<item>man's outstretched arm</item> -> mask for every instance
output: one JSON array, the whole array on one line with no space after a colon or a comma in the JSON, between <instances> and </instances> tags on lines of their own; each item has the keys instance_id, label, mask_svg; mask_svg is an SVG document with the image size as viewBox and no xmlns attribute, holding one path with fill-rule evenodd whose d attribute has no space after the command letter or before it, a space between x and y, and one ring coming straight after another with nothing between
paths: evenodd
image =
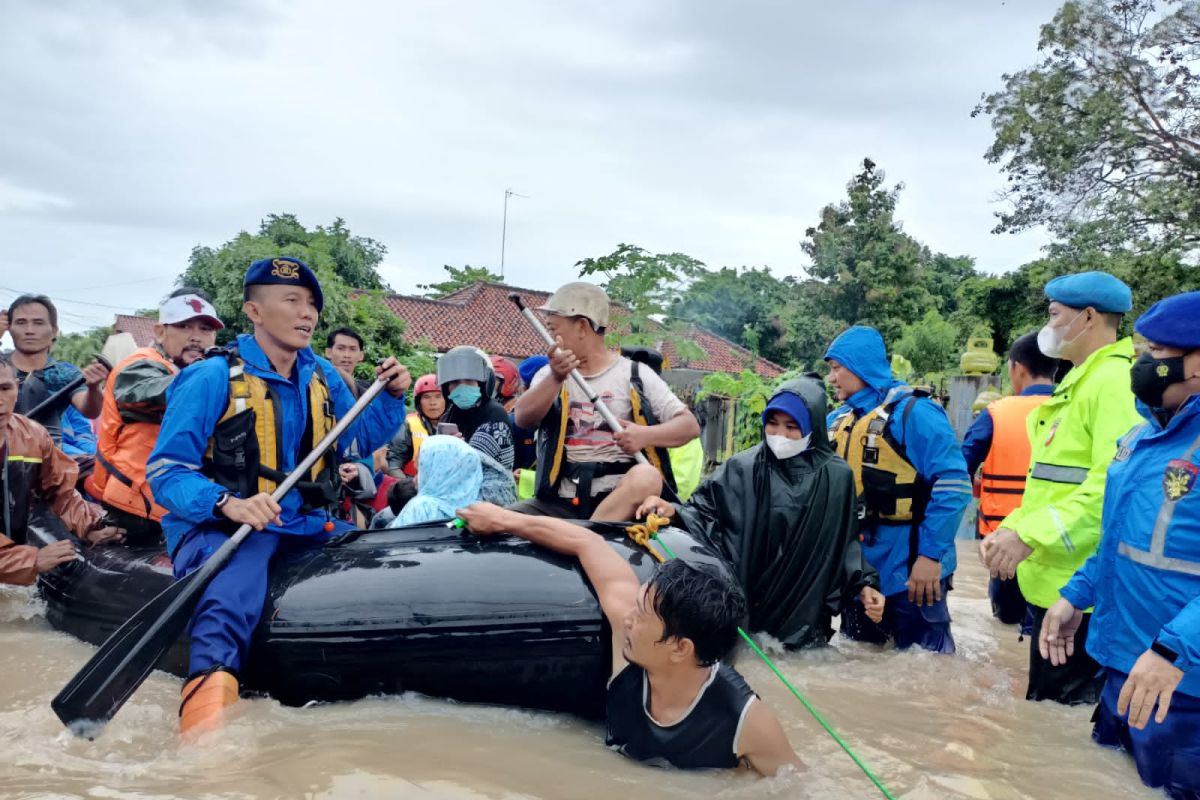
<instances>
[{"instance_id":1,"label":"man's outstretched arm","mask_svg":"<svg viewBox=\"0 0 1200 800\"><path fill-rule=\"evenodd\" d=\"M613 674L624 667L623 648L625 618L636 605L640 583L632 568L602 537L581 526L562 520L518 513L487 503L478 503L456 512L473 534L510 533L561 554L577 558L595 591L602 610L609 622L613 638Z\"/></svg>"}]
</instances>

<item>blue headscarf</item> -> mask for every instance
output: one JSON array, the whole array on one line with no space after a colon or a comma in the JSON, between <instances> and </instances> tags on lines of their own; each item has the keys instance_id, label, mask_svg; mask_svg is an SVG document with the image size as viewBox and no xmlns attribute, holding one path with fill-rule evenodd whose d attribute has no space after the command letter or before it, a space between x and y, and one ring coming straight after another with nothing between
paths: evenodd
<instances>
[{"instance_id":1,"label":"blue headscarf","mask_svg":"<svg viewBox=\"0 0 1200 800\"><path fill-rule=\"evenodd\" d=\"M436 435L425 439L418 454L418 493L402 510L389 527L394 527L450 519L454 517L457 510L480 500L482 483L482 471L480 455L471 446L457 437Z\"/></svg>"}]
</instances>

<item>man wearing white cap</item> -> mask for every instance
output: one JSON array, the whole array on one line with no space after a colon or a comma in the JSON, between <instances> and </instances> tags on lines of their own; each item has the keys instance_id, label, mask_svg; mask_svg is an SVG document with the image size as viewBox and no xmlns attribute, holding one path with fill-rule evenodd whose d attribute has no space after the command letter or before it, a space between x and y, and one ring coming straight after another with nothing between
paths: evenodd
<instances>
[{"instance_id":1,"label":"man wearing white cap","mask_svg":"<svg viewBox=\"0 0 1200 800\"><path fill-rule=\"evenodd\" d=\"M88 486L89 491L100 499L110 521L127 530L127 542L139 544L160 543L162 535L160 521L167 511L155 502L146 479L146 463L155 443L166 405L167 388L181 369L202 358L206 350L216 344L216 331L224 327L207 296L198 289L183 287L173 292L160 306L158 323L154 327L154 344L136 351L116 365L105 386L99 430L96 468Z\"/></svg>"}]
</instances>

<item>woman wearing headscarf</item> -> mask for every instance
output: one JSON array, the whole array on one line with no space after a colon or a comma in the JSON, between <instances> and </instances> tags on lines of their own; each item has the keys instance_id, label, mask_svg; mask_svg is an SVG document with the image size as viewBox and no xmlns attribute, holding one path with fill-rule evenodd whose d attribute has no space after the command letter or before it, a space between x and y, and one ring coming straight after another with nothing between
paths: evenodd
<instances>
[{"instance_id":1,"label":"woman wearing headscarf","mask_svg":"<svg viewBox=\"0 0 1200 800\"><path fill-rule=\"evenodd\" d=\"M480 500L483 477L480 454L459 438L445 435L436 435L426 439L418 456L417 495L405 505L389 527L397 527L454 518L456 510Z\"/></svg>"},{"instance_id":2,"label":"woman wearing headscarf","mask_svg":"<svg viewBox=\"0 0 1200 800\"><path fill-rule=\"evenodd\" d=\"M883 596L876 590L879 578L863 557L858 537L856 492L852 469L832 451L825 425L827 402L823 384L812 378L804 377L787 382L771 397L763 413L764 441L724 462L678 510L659 498L649 498L638 511L639 517L651 511L675 517L675 522L712 546L732 565L749 598L750 629L768 632L790 649L824 645L833 634L831 618L860 596L871 618L883 615Z\"/></svg>"}]
</instances>

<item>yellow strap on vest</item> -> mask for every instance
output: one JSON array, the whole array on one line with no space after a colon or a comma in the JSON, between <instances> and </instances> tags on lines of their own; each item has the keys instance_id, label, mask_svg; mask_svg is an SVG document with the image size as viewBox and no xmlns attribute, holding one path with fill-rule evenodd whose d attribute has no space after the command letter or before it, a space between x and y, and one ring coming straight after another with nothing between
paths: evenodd
<instances>
[{"instance_id":1,"label":"yellow strap on vest","mask_svg":"<svg viewBox=\"0 0 1200 800\"><path fill-rule=\"evenodd\" d=\"M890 414L885 410L891 399L856 420L848 412L839 419L833 435L839 454L851 467L854 474L857 494L860 498L864 496L863 467L894 475L897 487L915 486L919 477L916 468L895 449L884 434L888 429ZM878 514L878 519L887 522L911 522L913 513L913 498L896 498L895 514ZM874 450L877 455L874 463L867 463L865 457L868 449ZM878 429L877 433L869 432L872 427Z\"/></svg>"},{"instance_id":2,"label":"yellow strap on vest","mask_svg":"<svg viewBox=\"0 0 1200 800\"><path fill-rule=\"evenodd\" d=\"M631 387L630 391L631 405L631 413L632 421L643 426L647 425L647 420L642 410L639 394L635 388ZM645 451L648 460L661 474L663 471L662 462L656 447L648 447Z\"/></svg>"},{"instance_id":3,"label":"yellow strap on vest","mask_svg":"<svg viewBox=\"0 0 1200 800\"><path fill-rule=\"evenodd\" d=\"M562 465L565 455L565 447L569 414L569 398L565 385L560 394L561 417L554 458L548 478L548 482L551 487L556 485L561 472Z\"/></svg>"}]
</instances>

